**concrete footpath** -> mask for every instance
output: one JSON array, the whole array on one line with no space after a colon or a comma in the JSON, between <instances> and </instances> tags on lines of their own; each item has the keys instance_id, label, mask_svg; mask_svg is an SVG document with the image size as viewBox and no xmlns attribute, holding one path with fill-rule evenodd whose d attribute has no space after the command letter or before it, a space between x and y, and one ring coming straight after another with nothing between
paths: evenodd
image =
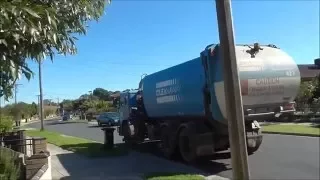
<instances>
[{"instance_id":1,"label":"concrete footpath","mask_svg":"<svg viewBox=\"0 0 320 180\"><path fill-rule=\"evenodd\" d=\"M60 179L67 180L71 179L80 180L88 179L93 180L98 179L106 179L110 180L114 179L129 180L143 180L143 175L160 171L162 172L175 173L177 174L182 173L205 175L205 173L192 167L179 163L177 163L147 154L136 152L130 152L128 155L115 157L97 158L93 158L91 159L60 148L49 143L47 147L51 155L51 170L52 179ZM209 176L204 179L219 180L227 180L219 176Z\"/></svg>"}]
</instances>

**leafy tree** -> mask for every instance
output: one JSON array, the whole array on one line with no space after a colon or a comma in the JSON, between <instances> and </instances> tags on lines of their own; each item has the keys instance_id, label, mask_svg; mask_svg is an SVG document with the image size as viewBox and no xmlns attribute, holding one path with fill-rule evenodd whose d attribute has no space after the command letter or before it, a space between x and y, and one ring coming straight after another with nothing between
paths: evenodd
<instances>
[{"instance_id":1,"label":"leafy tree","mask_svg":"<svg viewBox=\"0 0 320 180\"><path fill-rule=\"evenodd\" d=\"M73 101L71 100L64 100L60 103L60 107L64 109L66 111L72 111L73 109Z\"/></svg>"},{"instance_id":2,"label":"leafy tree","mask_svg":"<svg viewBox=\"0 0 320 180\"><path fill-rule=\"evenodd\" d=\"M58 105L50 99L44 99L43 102L44 105Z\"/></svg>"},{"instance_id":3,"label":"leafy tree","mask_svg":"<svg viewBox=\"0 0 320 180\"><path fill-rule=\"evenodd\" d=\"M33 101L30 107L30 109L31 117L37 114L38 112L38 107L36 103L34 102Z\"/></svg>"},{"instance_id":4,"label":"leafy tree","mask_svg":"<svg viewBox=\"0 0 320 180\"><path fill-rule=\"evenodd\" d=\"M295 100L297 104L297 108L298 110L309 111L318 111L318 110L320 107L320 76L317 76L310 81L306 81L301 83L299 92Z\"/></svg>"},{"instance_id":5,"label":"leafy tree","mask_svg":"<svg viewBox=\"0 0 320 180\"><path fill-rule=\"evenodd\" d=\"M102 88L96 88L95 90L94 88L92 95L86 94L81 95L78 99L72 100L66 100L62 101L61 106L64 110L80 111L82 113L98 113L108 111L115 111L117 106L116 101L114 104L113 101L114 97L110 95L113 95L118 93L121 91L116 91L114 92L106 90Z\"/></svg>"},{"instance_id":6,"label":"leafy tree","mask_svg":"<svg viewBox=\"0 0 320 180\"><path fill-rule=\"evenodd\" d=\"M8 116L1 115L0 120L0 134L3 133L7 132L11 130L12 130L13 122L13 121L12 117Z\"/></svg>"},{"instance_id":7,"label":"leafy tree","mask_svg":"<svg viewBox=\"0 0 320 180\"><path fill-rule=\"evenodd\" d=\"M308 104L312 101L313 94L315 89L317 85L315 81L305 81L307 82L302 82L300 86L300 89L296 98L296 101L299 105Z\"/></svg>"},{"instance_id":8,"label":"leafy tree","mask_svg":"<svg viewBox=\"0 0 320 180\"><path fill-rule=\"evenodd\" d=\"M33 74L32 70L28 67L27 60L34 60L38 62L42 61L48 55L52 60L55 53L72 55L77 53L75 43L77 39L76 35L81 35L86 34L86 28L90 20L98 20L103 14L104 8L106 4L106 0L0 0L0 78L0 97L4 96L7 100L12 94L13 85L19 76L19 74L23 74L27 79L31 78Z\"/></svg>"},{"instance_id":9,"label":"leafy tree","mask_svg":"<svg viewBox=\"0 0 320 180\"><path fill-rule=\"evenodd\" d=\"M315 78L314 79L312 82L314 86L312 96L313 99L317 99L320 98L320 75Z\"/></svg>"},{"instance_id":10,"label":"leafy tree","mask_svg":"<svg viewBox=\"0 0 320 180\"><path fill-rule=\"evenodd\" d=\"M44 116L47 117L47 116L55 114L57 110L57 107L55 106L44 106Z\"/></svg>"},{"instance_id":11,"label":"leafy tree","mask_svg":"<svg viewBox=\"0 0 320 180\"><path fill-rule=\"evenodd\" d=\"M10 116L11 116L18 119L25 118L29 118L37 114L37 106L35 103L29 104L22 102L18 102L20 103L14 104L6 105L2 110L3 115Z\"/></svg>"},{"instance_id":12,"label":"leafy tree","mask_svg":"<svg viewBox=\"0 0 320 180\"><path fill-rule=\"evenodd\" d=\"M88 94L84 94L80 96L79 99L90 99L90 95Z\"/></svg>"},{"instance_id":13,"label":"leafy tree","mask_svg":"<svg viewBox=\"0 0 320 180\"><path fill-rule=\"evenodd\" d=\"M110 100L110 93L109 91L102 88L97 88L93 90L93 95L98 97L100 100L104 100L106 101Z\"/></svg>"}]
</instances>

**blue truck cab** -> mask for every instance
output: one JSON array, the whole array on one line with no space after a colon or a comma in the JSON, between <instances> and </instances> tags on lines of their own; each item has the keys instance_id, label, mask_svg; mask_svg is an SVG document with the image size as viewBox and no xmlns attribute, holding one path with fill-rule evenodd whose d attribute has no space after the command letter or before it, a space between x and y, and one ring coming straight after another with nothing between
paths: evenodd
<instances>
[{"instance_id":1,"label":"blue truck cab","mask_svg":"<svg viewBox=\"0 0 320 180\"><path fill-rule=\"evenodd\" d=\"M124 91L120 93L119 104L118 103L119 111L119 124L122 124L123 121L126 120L130 119L131 115L137 108L137 102L136 98L137 96L138 90L127 90L129 91ZM119 135L123 135L121 127L122 126L118 127L118 131Z\"/></svg>"}]
</instances>

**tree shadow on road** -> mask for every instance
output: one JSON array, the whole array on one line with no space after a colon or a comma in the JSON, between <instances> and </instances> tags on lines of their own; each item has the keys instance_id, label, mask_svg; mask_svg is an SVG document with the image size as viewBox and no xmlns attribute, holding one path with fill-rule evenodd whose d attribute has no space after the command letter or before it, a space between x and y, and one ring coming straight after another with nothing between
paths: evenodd
<instances>
[{"instance_id":1,"label":"tree shadow on road","mask_svg":"<svg viewBox=\"0 0 320 180\"><path fill-rule=\"evenodd\" d=\"M311 126L312 127L316 128L320 128L320 123L312 123Z\"/></svg>"},{"instance_id":2,"label":"tree shadow on road","mask_svg":"<svg viewBox=\"0 0 320 180\"><path fill-rule=\"evenodd\" d=\"M94 125L90 125L90 126L87 127L89 128L103 128L103 126Z\"/></svg>"},{"instance_id":3,"label":"tree shadow on road","mask_svg":"<svg viewBox=\"0 0 320 180\"><path fill-rule=\"evenodd\" d=\"M74 152L78 154L84 155L91 158L95 158L110 157L118 156L127 155L129 151L128 150L124 144L118 144L113 147L115 148L109 149L102 144L100 143L91 142L93 143L87 143L73 144L63 145L59 146L63 149L65 149Z\"/></svg>"},{"instance_id":4,"label":"tree shadow on road","mask_svg":"<svg viewBox=\"0 0 320 180\"><path fill-rule=\"evenodd\" d=\"M209 174L193 167L185 165L184 164L166 160L146 153L141 153L134 151L130 151L127 155L123 156L112 156L101 158L88 158L84 156L81 156L75 153L69 154L60 154L56 155L57 159L63 167L58 171L64 172L60 170L63 169L68 172L66 177L62 177L59 173L55 174L53 172L53 179L62 179L66 180L73 179L77 180L82 179L117 179L130 180L146 178L146 176L155 178L160 177L179 177L194 177L199 174L203 175L207 175ZM53 162L55 158L52 158L52 162ZM57 164L56 162L53 163Z\"/></svg>"},{"instance_id":5,"label":"tree shadow on road","mask_svg":"<svg viewBox=\"0 0 320 180\"><path fill-rule=\"evenodd\" d=\"M207 156L198 161L194 163L190 164L183 162L180 156L173 157L172 162L178 163L194 167L194 168L199 169L207 173L207 175L217 174L221 172L231 170L231 168L226 167L230 164L227 164L215 161L216 160L230 159L231 157L230 153L228 152L222 152L216 154L212 156ZM165 159L167 160L159 149L158 146L159 142L150 142L146 143L143 143L135 146L134 145L133 150L139 151L138 152L151 154L160 158Z\"/></svg>"},{"instance_id":6,"label":"tree shadow on road","mask_svg":"<svg viewBox=\"0 0 320 180\"><path fill-rule=\"evenodd\" d=\"M147 143L138 145L131 149L124 144L116 144L114 149L110 151L103 149L102 144L96 143L90 143L86 144L62 146L62 148L72 150L77 153L71 154L58 154L57 157L70 176L62 178L60 178L65 180L70 179L118 179L137 179L137 177L144 178L153 178L157 179L158 177L171 178L185 179L186 176L194 179L197 179L196 175L200 174L205 176L212 175L228 170L227 164L211 161L205 161L198 164L188 164L184 163L178 159L174 160L168 160L164 158L157 148L157 143ZM120 155L116 153L114 155L112 151L120 151L118 150L126 152ZM215 158L227 158L227 155L222 155ZM98 154L95 156L87 155L91 153ZM78 154L83 154L87 156L81 156ZM56 176L52 178L59 179ZM102 154L104 150L106 154Z\"/></svg>"},{"instance_id":7,"label":"tree shadow on road","mask_svg":"<svg viewBox=\"0 0 320 180\"><path fill-rule=\"evenodd\" d=\"M76 124L81 123L88 123L86 121L76 120L72 120L70 121L57 121L47 122L46 125L50 125L48 126L53 125L68 124L74 124L78 123Z\"/></svg>"}]
</instances>

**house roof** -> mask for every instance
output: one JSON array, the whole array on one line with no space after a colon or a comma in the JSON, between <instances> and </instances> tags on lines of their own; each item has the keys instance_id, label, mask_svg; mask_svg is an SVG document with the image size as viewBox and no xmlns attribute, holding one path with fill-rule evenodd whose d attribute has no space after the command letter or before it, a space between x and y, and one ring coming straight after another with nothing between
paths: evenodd
<instances>
[{"instance_id":1,"label":"house roof","mask_svg":"<svg viewBox=\"0 0 320 180\"><path fill-rule=\"evenodd\" d=\"M300 73L301 78L312 78L318 76L320 73L320 68L313 64L302 64L298 65L298 66Z\"/></svg>"}]
</instances>

